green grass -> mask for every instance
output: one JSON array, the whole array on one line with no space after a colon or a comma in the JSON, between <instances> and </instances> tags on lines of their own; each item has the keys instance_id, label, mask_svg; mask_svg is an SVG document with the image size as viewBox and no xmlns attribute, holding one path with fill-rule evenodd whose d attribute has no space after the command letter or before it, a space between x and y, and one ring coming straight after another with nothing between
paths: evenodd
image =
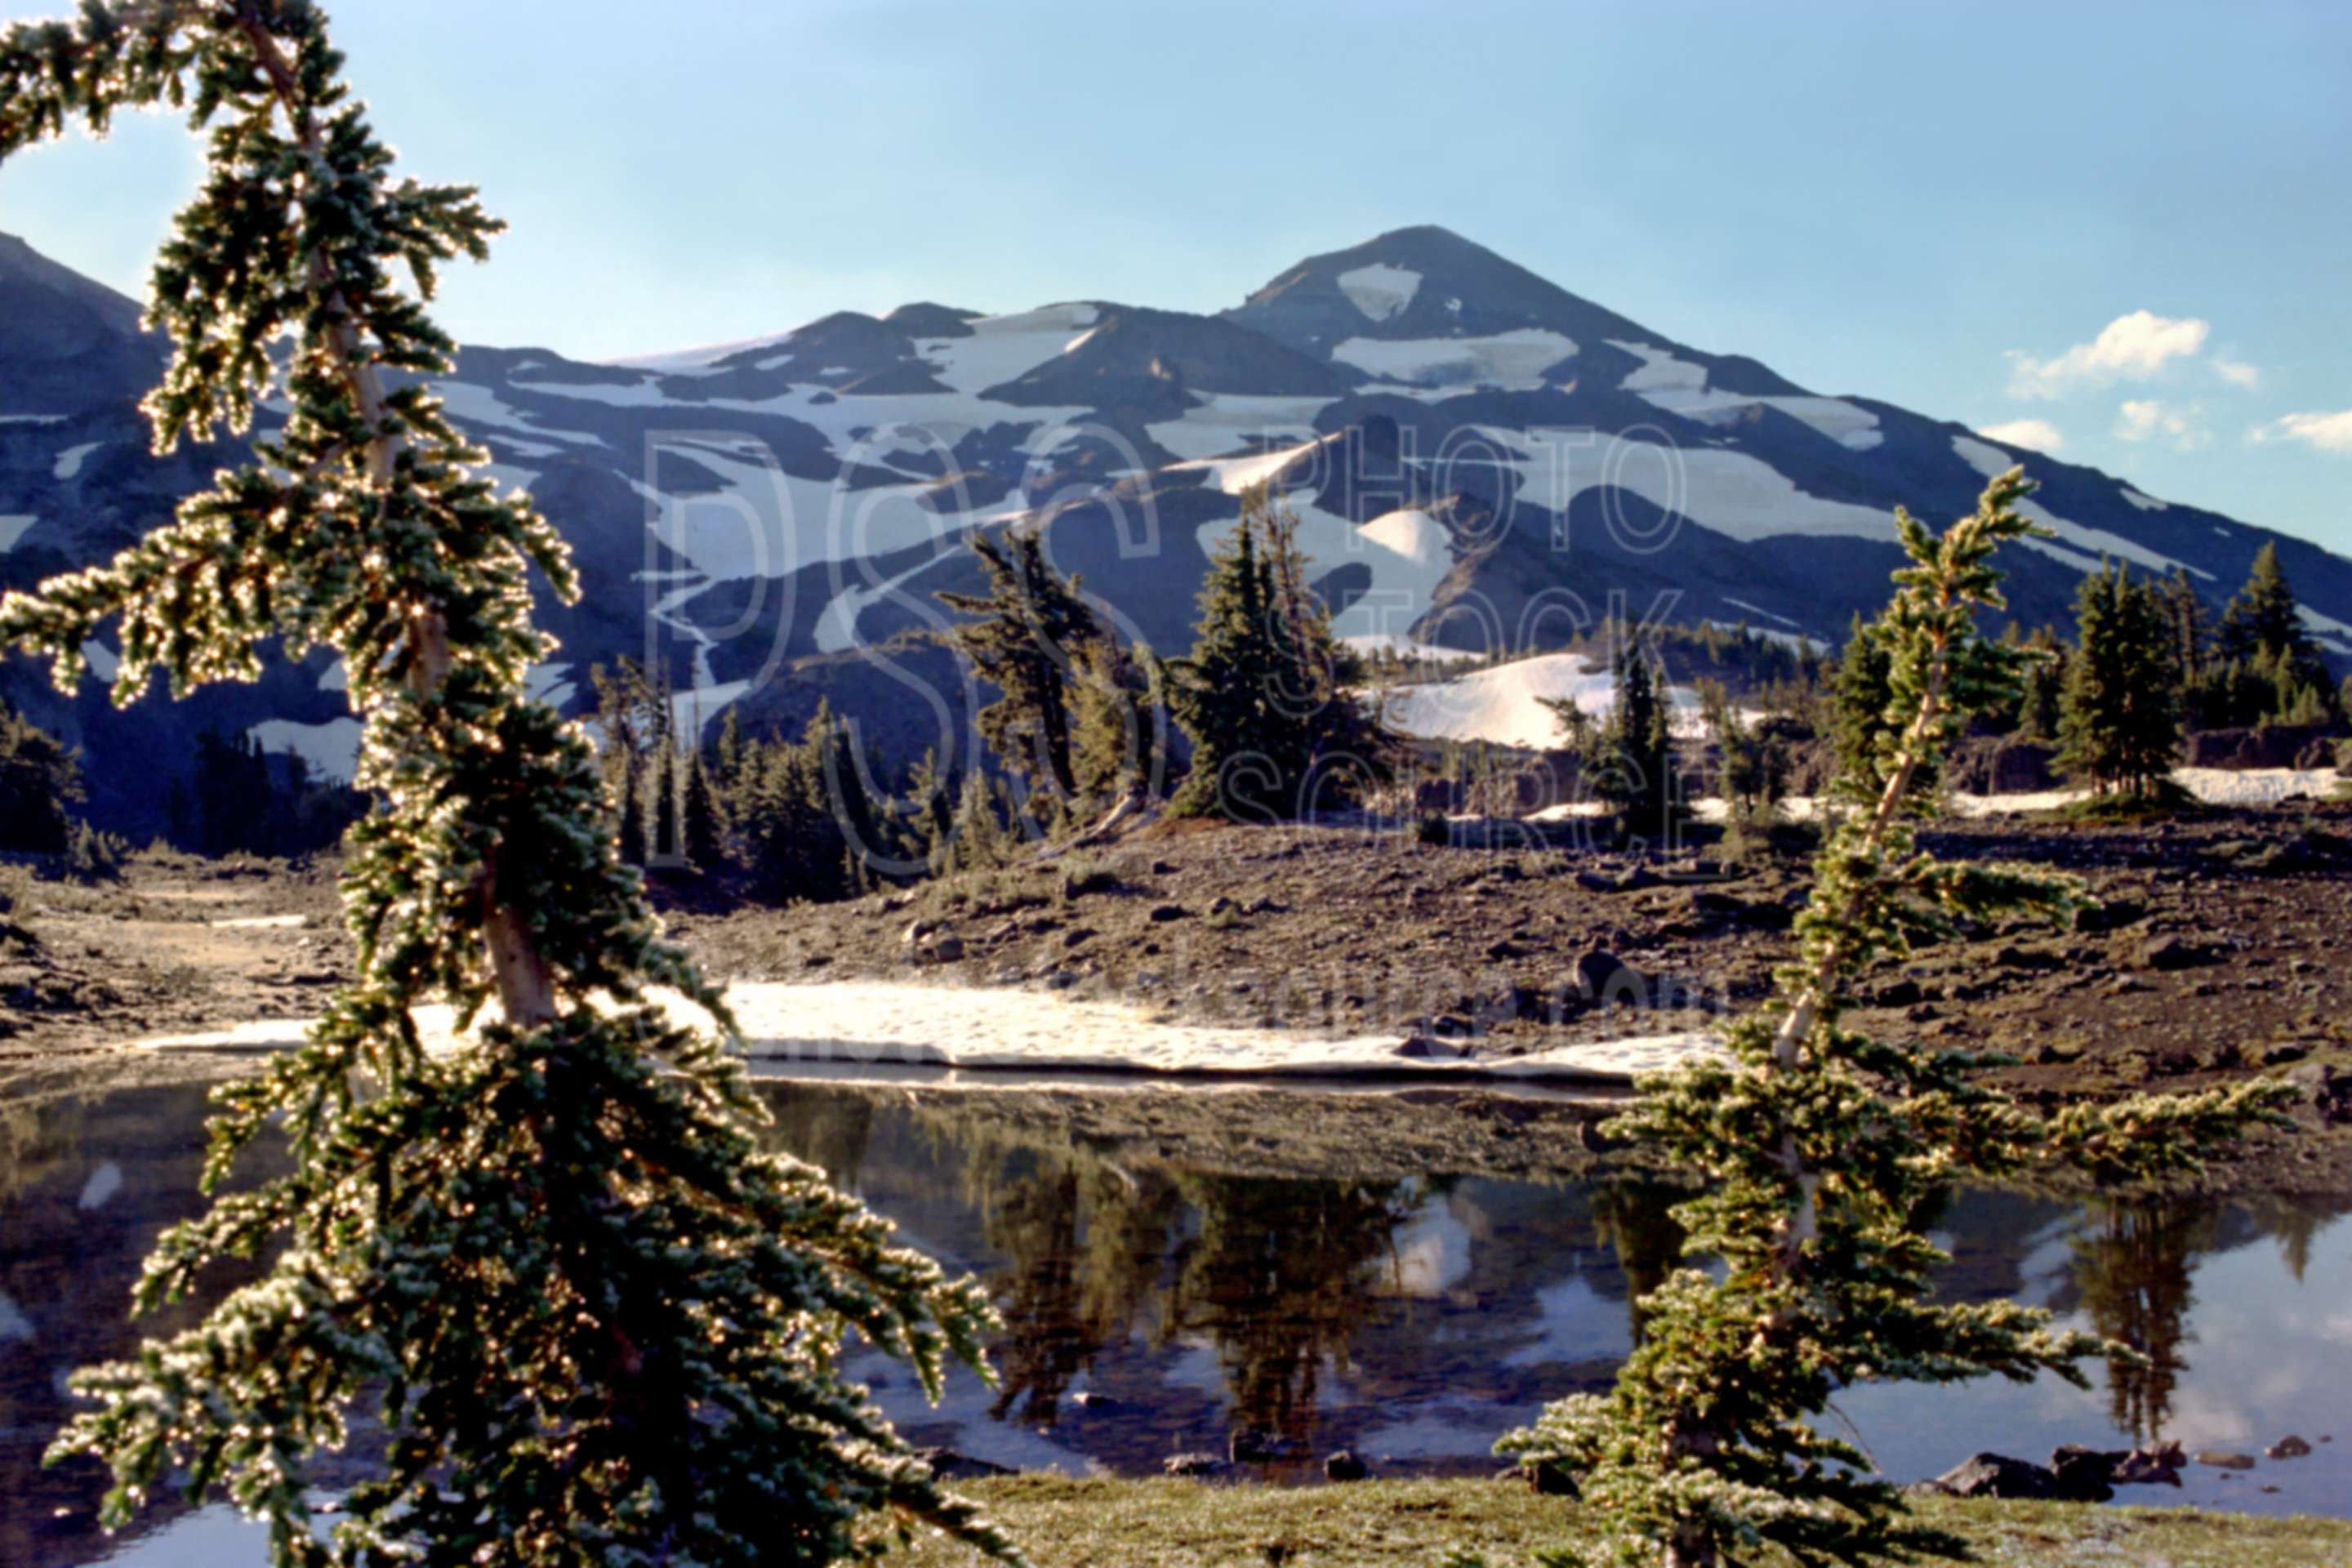
<instances>
[{"instance_id":1,"label":"green grass","mask_svg":"<svg viewBox=\"0 0 2352 1568\"><path fill-rule=\"evenodd\" d=\"M1527 1563L1535 1551L1596 1541L1593 1521L1572 1504L1510 1484L1484 1481L1383 1481L1298 1488L1213 1485L1189 1480L1127 1481L1026 1476L960 1485L956 1489L986 1506L1042 1568L1436 1568L1449 1553L1475 1553L1494 1568ZM2352 1521L2306 1519L2261 1520L2193 1510L1929 1500L1917 1504L1921 1516L1967 1537L1984 1563L2038 1568L2342 1568L2352 1563ZM893 1568L971 1563L964 1549L931 1540L884 1560Z\"/></svg>"},{"instance_id":2,"label":"green grass","mask_svg":"<svg viewBox=\"0 0 2352 1568\"><path fill-rule=\"evenodd\" d=\"M2169 779L2159 781L2149 795L2143 796L2122 793L2088 796L2058 808L2050 815L2061 820L2092 823L2127 824L2170 819L2184 819L2210 815L2210 810L2184 787Z\"/></svg>"}]
</instances>

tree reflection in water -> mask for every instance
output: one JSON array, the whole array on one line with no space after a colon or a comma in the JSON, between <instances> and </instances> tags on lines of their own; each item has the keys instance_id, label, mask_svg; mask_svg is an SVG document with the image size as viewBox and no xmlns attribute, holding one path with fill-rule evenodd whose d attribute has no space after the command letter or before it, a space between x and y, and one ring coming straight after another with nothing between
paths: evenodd
<instances>
[{"instance_id":1,"label":"tree reflection in water","mask_svg":"<svg viewBox=\"0 0 2352 1568\"><path fill-rule=\"evenodd\" d=\"M2074 1276L2082 1308L2096 1332L2137 1352L2137 1357L2108 1357L2111 1417L2116 1428L2143 1444L2159 1441L2170 1423L2175 1388L2189 1365L2183 1354L2186 1320L2193 1303L2192 1258L2213 1248L2217 1238L2216 1211L2174 1199L2101 1205L2095 1220L2074 1237Z\"/></svg>"},{"instance_id":2,"label":"tree reflection in water","mask_svg":"<svg viewBox=\"0 0 2352 1568\"><path fill-rule=\"evenodd\" d=\"M1229 1393L1229 1413L1233 1424L1303 1444L1313 1438L1320 1371L1327 1359L1346 1366L1351 1343L1381 1299L1370 1286L1376 1266L1391 1256L1394 1233L1418 1211L1429 1194L1423 1183L1354 1184L1262 1180L1187 1173L1178 1183L1198 1217L1198 1230L1178 1247L1178 1271L1169 1296L1169 1330L1206 1333L1218 1346Z\"/></svg>"},{"instance_id":3,"label":"tree reflection in water","mask_svg":"<svg viewBox=\"0 0 2352 1568\"><path fill-rule=\"evenodd\" d=\"M1591 1188L1591 1208L1597 1237L1613 1248L1626 1280L1633 1343L1638 1347L1645 1339L1646 1321L1641 1300L1658 1288L1681 1262L1686 1233L1671 1210L1691 1195L1691 1189L1637 1175L1601 1181Z\"/></svg>"}]
</instances>

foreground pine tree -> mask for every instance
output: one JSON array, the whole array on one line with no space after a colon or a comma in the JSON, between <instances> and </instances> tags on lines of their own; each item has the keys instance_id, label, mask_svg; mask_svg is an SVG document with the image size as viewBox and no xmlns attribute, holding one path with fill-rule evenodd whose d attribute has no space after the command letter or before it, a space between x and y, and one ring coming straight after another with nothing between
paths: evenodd
<instances>
[{"instance_id":1,"label":"foreground pine tree","mask_svg":"<svg viewBox=\"0 0 2352 1568\"><path fill-rule=\"evenodd\" d=\"M852 1331L906 1359L935 1393L949 1354L977 1363L986 1300L891 1241L888 1227L808 1166L758 1150L760 1117L717 993L656 930L611 839L595 760L579 731L523 694L525 669L551 646L530 624L530 568L568 595L575 582L562 542L522 497L497 495L420 377L446 371L451 347L424 312L440 263L483 253L496 227L468 190L394 182L314 6L302 0L89 0L77 21L0 31L0 157L129 108L184 108L208 137L208 174L156 266L150 315L176 351L148 405L158 449L249 424L264 397L288 398L285 427L116 561L0 603L0 637L48 654L70 689L85 639L119 619L123 701L162 668L178 689L256 674L265 637L338 652L366 728L358 779L382 804L352 835L345 892L359 970L303 1048L221 1094L207 1183L274 1122L291 1143L292 1170L165 1234L137 1292L143 1308L186 1295L217 1258L270 1253L275 1263L192 1331L76 1380L92 1404L54 1450L101 1456L116 1474L105 1518L121 1523L153 1487L226 1492L268 1522L278 1563L801 1564L855 1555L888 1515L1010 1550L935 1481L836 1362ZM346 1440L355 1408L378 1416L388 1436L382 1476L350 1491L329 1545L312 1538L305 1457ZM460 1049L427 1055L410 1009L442 996L475 1028ZM709 1009L719 1029L687 1027L654 1003L661 985Z\"/></svg>"},{"instance_id":2,"label":"foreground pine tree","mask_svg":"<svg viewBox=\"0 0 2352 1568\"><path fill-rule=\"evenodd\" d=\"M1961 1555L1958 1539L1916 1524L1858 1446L1814 1426L1840 1388L1872 1380L2028 1379L2045 1370L2082 1383L2077 1363L2108 1349L2094 1336L2053 1331L2047 1312L2005 1301L1945 1305L1927 1298L1929 1270L1946 1258L1916 1227L1924 1199L1957 1180L2008 1178L2065 1163L2116 1182L2185 1169L2279 1101L2268 1084L2063 1110L2044 1119L1978 1079L2003 1059L1861 1037L1841 1024L1857 978L1923 941L1953 935L1955 921L2066 915L2078 897L2070 884L2022 868L1944 865L1917 851L1906 813L1918 771L1946 750L1969 715L2012 694L2016 655L1979 638L1975 616L2002 605L1990 559L1997 544L2034 531L2013 507L2032 488L2015 470L1990 484L1977 510L1937 539L1905 512L1896 515L1909 564L1872 637L1885 657L1886 701L1873 752L1873 800L1841 821L1822 850L1794 962L1780 972L1778 1000L1728 1031L1729 1059L1644 1079L1641 1104L1605 1131L1646 1145L1667 1167L1704 1175L1707 1191L1675 1212L1689 1234L1686 1256L1720 1260L1721 1277L1685 1268L1641 1301L1645 1336L1609 1395L1563 1399L1501 1449L1570 1471L1612 1541L1601 1562L1688 1568L1769 1561L1768 1545L1810 1565Z\"/></svg>"}]
</instances>

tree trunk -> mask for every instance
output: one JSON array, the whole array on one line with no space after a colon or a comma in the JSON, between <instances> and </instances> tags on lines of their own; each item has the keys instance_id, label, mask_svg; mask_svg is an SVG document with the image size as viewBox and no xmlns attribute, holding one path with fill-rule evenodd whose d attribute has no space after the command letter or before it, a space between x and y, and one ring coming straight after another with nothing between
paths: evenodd
<instances>
[{"instance_id":1,"label":"tree trunk","mask_svg":"<svg viewBox=\"0 0 2352 1568\"><path fill-rule=\"evenodd\" d=\"M387 488L407 437L387 426L387 409L382 380L363 345L353 310L330 273L325 249L313 247L308 265L309 282L315 302L326 319L325 342L362 416L374 432L365 453L370 479ZM530 1028L555 1017L552 976L524 913L499 898L496 849L492 850L482 888L484 947L507 1020L520 1027ZM324 142L315 116L300 97L299 79L264 19L250 5L239 6L238 22L312 166L324 163ZM419 700L428 700L439 692L455 665L446 616L437 605L425 605L411 613L407 627L408 656L403 679Z\"/></svg>"}]
</instances>

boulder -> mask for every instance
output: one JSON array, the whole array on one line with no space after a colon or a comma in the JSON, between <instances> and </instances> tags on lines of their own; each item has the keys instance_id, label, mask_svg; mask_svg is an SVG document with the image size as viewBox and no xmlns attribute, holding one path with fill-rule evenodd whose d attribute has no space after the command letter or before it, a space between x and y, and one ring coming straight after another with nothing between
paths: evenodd
<instances>
[{"instance_id":1,"label":"boulder","mask_svg":"<svg viewBox=\"0 0 2352 1568\"><path fill-rule=\"evenodd\" d=\"M1990 1452L1979 1452L1935 1480L1933 1485L1952 1497L2048 1500L2059 1496L2057 1479L2050 1469L2026 1461Z\"/></svg>"},{"instance_id":2,"label":"boulder","mask_svg":"<svg viewBox=\"0 0 2352 1568\"><path fill-rule=\"evenodd\" d=\"M1475 1047L1465 1041L1445 1039L1424 1034L1416 1034L1407 1037L1396 1048L1395 1055L1402 1058L1420 1060L1459 1060L1472 1056Z\"/></svg>"},{"instance_id":3,"label":"boulder","mask_svg":"<svg viewBox=\"0 0 2352 1568\"><path fill-rule=\"evenodd\" d=\"M1163 1461L1163 1472L1169 1476L1204 1479L1219 1477L1230 1473L1233 1468L1228 1461L1213 1453L1202 1451L1189 1451L1172 1455Z\"/></svg>"},{"instance_id":4,"label":"boulder","mask_svg":"<svg viewBox=\"0 0 2352 1568\"><path fill-rule=\"evenodd\" d=\"M928 949L931 958L936 962L943 963L958 963L964 958L966 951L965 944L961 938L952 934L940 936Z\"/></svg>"},{"instance_id":5,"label":"boulder","mask_svg":"<svg viewBox=\"0 0 2352 1568\"><path fill-rule=\"evenodd\" d=\"M2179 1471L2185 1458L2178 1444L2166 1444L2154 1448L2140 1447L2130 1451L2116 1467L2111 1479L2115 1485L2168 1485L2177 1489L2182 1485Z\"/></svg>"},{"instance_id":6,"label":"boulder","mask_svg":"<svg viewBox=\"0 0 2352 1568\"><path fill-rule=\"evenodd\" d=\"M2126 1451L2095 1450L2077 1445L2065 1445L2053 1451L2050 1468L2055 1482L2056 1495L2064 1500L2095 1502L2112 1499L2116 1469L2129 1457Z\"/></svg>"},{"instance_id":7,"label":"boulder","mask_svg":"<svg viewBox=\"0 0 2352 1568\"><path fill-rule=\"evenodd\" d=\"M2312 1453L2312 1446L2299 1436L2289 1435L2264 1449L2265 1457L2274 1460L2282 1460L2305 1457Z\"/></svg>"},{"instance_id":8,"label":"boulder","mask_svg":"<svg viewBox=\"0 0 2352 1568\"><path fill-rule=\"evenodd\" d=\"M1342 1448L1328 1455L1324 1461L1324 1472L1328 1480L1335 1482L1349 1482L1366 1479L1370 1473L1370 1468L1364 1459L1353 1450Z\"/></svg>"},{"instance_id":9,"label":"boulder","mask_svg":"<svg viewBox=\"0 0 2352 1568\"><path fill-rule=\"evenodd\" d=\"M2134 960L2139 967L2166 972L2178 972L2212 962L2210 953L2176 935L2153 936L2138 943Z\"/></svg>"},{"instance_id":10,"label":"boulder","mask_svg":"<svg viewBox=\"0 0 2352 1568\"><path fill-rule=\"evenodd\" d=\"M1148 919L1156 923L1165 923L1186 918L1189 912L1179 903L1163 903L1153 907L1149 912Z\"/></svg>"},{"instance_id":11,"label":"boulder","mask_svg":"<svg viewBox=\"0 0 2352 1568\"><path fill-rule=\"evenodd\" d=\"M1587 1001L1605 1005L1622 1003L1640 1007L1647 1005L1649 991L1648 977L1613 953L1602 949L1592 949L1577 958L1575 968L1578 988Z\"/></svg>"},{"instance_id":12,"label":"boulder","mask_svg":"<svg viewBox=\"0 0 2352 1568\"><path fill-rule=\"evenodd\" d=\"M2254 1468L2257 1462L2253 1456L2241 1452L2217 1449L2199 1450L2194 1456L2194 1462L2202 1466L2235 1471L2243 1471Z\"/></svg>"}]
</instances>

